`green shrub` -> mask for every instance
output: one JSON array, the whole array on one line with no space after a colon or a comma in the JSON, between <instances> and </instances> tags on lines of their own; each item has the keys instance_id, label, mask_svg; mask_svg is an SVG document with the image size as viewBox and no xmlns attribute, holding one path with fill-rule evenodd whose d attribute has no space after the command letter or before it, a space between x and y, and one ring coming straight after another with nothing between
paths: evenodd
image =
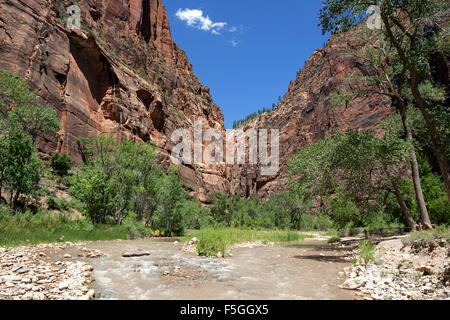
<instances>
[{"instance_id":1,"label":"green shrub","mask_svg":"<svg viewBox=\"0 0 450 320\"><path fill-rule=\"evenodd\" d=\"M228 247L230 243L227 239L225 234L220 232L216 232L213 230L207 230L201 233L200 239L196 247L198 254L202 256L214 256L220 253L225 254Z\"/></svg>"},{"instance_id":2,"label":"green shrub","mask_svg":"<svg viewBox=\"0 0 450 320\"><path fill-rule=\"evenodd\" d=\"M328 240L328 244L332 244L337 243L341 241L341 238L339 237L333 237Z\"/></svg>"},{"instance_id":3,"label":"green shrub","mask_svg":"<svg viewBox=\"0 0 450 320\"><path fill-rule=\"evenodd\" d=\"M38 190L42 174L42 162L35 154L37 151L33 145L30 137L16 130L12 130L6 135L0 138L0 189L3 188L9 192L10 207L14 210L24 210L30 198L37 199L39 196Z\"/></svg>"},{"instance_id":4,"label":"green shrub","mask_svg":"<svg viewBox=\"0 0 450 320\"><path fill-rule=\"evenodd\" d=\"M3 189L9 193L9 205L15 212L26 210L31 200L37 203L40 196L39 191L39 184L43 173L41 160L36 156L37 152L35 146L38 136L52 136L61 128L61 124L53 108L39 104L36 100L36 92L31 91L29 86L22 78L4 70L0 70L0 195Z\"/></svg>"},{"instance_id":5,"label":"green shrub","mask_svg":"<svg viewBox=\"0 0 450 320\"><path fill-rule=\"evenodd\" d=\"M62 210L66 211L70 209L70 205L69 202L64 199L61 199L51 196L49 197L48 197L46 202L47 202L48 209L53 210L58 210L62 211Z\"/></svg>"},{"instance_id":6,"label":"green shrub","mask_svg":"<svg viewBox=\"0 0 450 320\"><path fill-rule=\"evenodd\" d=\"M127 231L130 239L135 239L143 237L146 237L152 234L152 233L151 229L147 227L141 222L137 220L137 214L130 212L127 216L123 223L123 226Z\"/></svg>"},{"instance_id":7,"label":"green shrub","mask_svg":"<svg viewBox=\"0 0 450 320\"><path fill-rule=\"evenodd\" d=\"M73 161L72 160L67 154L68 153L53 153L51 157L51 167L54 172L58 175L62 177L68 175L69 172L73 165Z\"/></svg>"},{"instance_id":8,"label":"green shrub","mask_svg":"<svg viewBox=\"0 0 450 320\"><path fill-rule=\"evenodd\" d=\"M324 214L320 213L316 214L318 215L314 215L306 214L302 215L302 223L301 221L302 230L311 231L315 230L320 231L326 231L333 227L333 222L327 217Z\"/></svg>"},{"instance_id":9,"label":"green shrub","mask_svg":"<svg viewBox=\"0 0 450 320\"><path fill-rule=\"evenodd\" d=\"M104 240L127 239L129 238L127 230L122 226L95 225L86 219L79 219L73 220L69 215L61 214L55 215L49 214L41 209L35 214L28 211L24 213L16 215L11 215L8 208L0 205L0 246L6 246L29 245L41 243L51 243L58 242L60 237L64 235L64 241L89 241Z\"/></svg>"},{"instance_id":10,"label":"green shrub","mask_svg":"<svg viewBox=\"0 0 450 320\"><path fill-rule=\"evenodd\" d=\"M197 251L200 255L213 256L220 252L221 253L226 254L226 250L230 248L234 244L246 242L253 242L260 241L264 243L271 242L290 242L302 240L311 236L302 234L294 231L282 231L248 230L229 228L221 228L215 229L212 228L208 229L204 229L193 233L199 240L197 247Z\"/></svg>"},{"instance_id":11,"label":"green shrub","mask_svg":"<svg viewBox=\"0 0 450 320\"><path fill-rule=\"evenodd\" d=\"M338 194L338 197L329 201L330 205L330 218L333 222L334 226L339 229L347 229L351 224L351 227L356 226L361 226L361 217L358 209L352 201L347 199L344 195Z\"/></svg>"},{"instance_id":12,"label":"green shrub","mask_svg":"<svg viewBox=\"0 0 450 320\"><path fill-rule=\"evenodd\" d=\"M358 255L358 261L357 259L358 264L364 264L366 267L368 263L376 261L375 260L375 255L374 248L375 250L375 245L367 241L361 241L358 246L360 250L359 254Z\"/></svg>"},{"instance_id":13,"label":"green shrub","mask_svg":"<svg viewBox=\"0 0 450 320\"><path fill-rule=\"evenodd\" d=\"M197 230L207 228L211 226L211 218L207 209L203 208L202 204L197 199L193 199L189 200L185 200L180 203L178 208L183 218L183 226L187 229L195 229Z\"/></svg>"},{"instance_id":14,"label":"green shrub","mask_svg":"<svg viewBox=\"0 0 450 320\"><path fill-rule=\"evenodd\" d=\"M446 226L439 226L434 229L435 230L427 231L421 231L410 233L408 237L403 240L404 245L405 244L410 244L415 241L419 240L423 240L428 242L431 241L438 239L445 239L450 242L450 227Z\"/></svg>"}]
</instances>

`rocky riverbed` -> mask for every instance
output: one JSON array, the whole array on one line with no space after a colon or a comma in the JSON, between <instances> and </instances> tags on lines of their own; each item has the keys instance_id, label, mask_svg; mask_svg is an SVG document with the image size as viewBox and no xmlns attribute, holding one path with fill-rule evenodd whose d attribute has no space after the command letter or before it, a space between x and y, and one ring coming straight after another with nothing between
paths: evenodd
<instances>
[{"instance_id":1,"label":"rocky riverbed","mask_svg":"<svg viewBox=\"0 0 450 320\"><path fill-rule=\"evenodd\" d=\"M375 248L375 262L363 266L350 264L358 256L357 239L330 246L305 242L300 245L278 246L256 243L236 245L232 254L215 258L198 257L193 251L198 238L185 243L158 241L150 239L134 241L112 241L108 242L43 244L13 248L0 248L0 300L71 300L110 299L270 299L356 299L379 300L450 300L450 244L447 240L420 241L404 244L400 238L380 242Z\"/></svg>"},{"instance_id":2,"label":"rocky riverbed","mask_svg":"<svg viewBox=\"0 0 450 320\"><path fill-rule=\"evenodd\" d=\"M341 287L348 290L356 290L358 296L368 300L450 300L450 243L445 239L430 241L421 240L406 244L400 238L381 242L375 247L375 262L364 266L354 266L345 268L345 272L348 278ZM358 250L353 250L355 258Z\"/></svg>"},{"instance_id":3,"label":"rocky riverbed","mask_svg":"<svg viewBox=\"0 0 450 320\"><path fill-rule=\"evenodd\" d=\"M94 299L95 293L91 286L92 281L91 274L93 267L80 259L95 259L104 255L101 251L86 248L84 243L75 244L66 242L55 244L41 244L34 246L24 246L13 248L0 248L0 300L87 300ZM77 253L75 257L63 252L70 249Z\"/></svg>"}]
</instances>

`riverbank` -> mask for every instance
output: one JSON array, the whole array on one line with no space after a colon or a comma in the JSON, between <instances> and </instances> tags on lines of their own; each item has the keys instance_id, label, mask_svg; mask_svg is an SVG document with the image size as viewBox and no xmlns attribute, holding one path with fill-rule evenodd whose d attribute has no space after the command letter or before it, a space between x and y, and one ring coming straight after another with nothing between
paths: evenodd
<instances>
[{"instance_id":1,"label":"riverbank","mask_svg":"<svg viewBox=\"0 0 450 320\"><path fill-rule=\"evenodd\" d=\"M374 249L374 260L366 265L355 265L344 269L348 279L340 286L344 289L354 290L357 295L367 300L450 300L450 244L447 238L432 238L429 232L425 239L418 234L380 242ZM356 258L359 250L353 248L351 251Z\"/></svg>"},{"instance_id":2,"label":"riverbank","mask_svg":"<svg viewBox=\"0 0 450 320\"><path fill-rule=\"evenodd\" d=\"M260 241L235 244L231 255L225 258L203 257L182 250L188 242L167 238L150 238L138 240L123 240L70 243L42 244L9 248L0 248L0 300L73 300L98 299L196 299L354 299L354 294L338 288L340 282L339 273L352 262L341 258L339 250L330 250L324 241L320 240L320 245L302 241L293 241L288 244L264 242ZM136 253L136 255L127 255L123 253Z\"/></svg>"},{"instance_id":3,"label":"riverbank","mask_svg":"<svg viewBox=\"0 0 450 320\"><path fill-rule=\"evenodd\" d=\"M351 260L346 259L341 251L329 246L325 242L315 243L307 241L301 241L285 244L258 246L247 246L237 247L232 251L232 255L224 258L205 257L183 251L184 242L169 241L169 239L144 239L133 241L112 241L91 243L89 248L100 250L107 255L103 258L92 261L94 268L92 275L95 280L93 284L97 299L154 300L273 300L351 300L357 298L353 292L342 290L338 286L345 278L339 274L344 268L351 265ZM152 254L144 257L123 258L123 252L148 252Z\"/></svg>"},{"instance_id":4,"label":"riverbank","mask_svg":"<svg viewBox=\"0 0 450 320\"><path fill-rule=\"evenodd\" d=\"M85 248L86 243L72 243L66 242L55 244L41 244L33 246L23 246L11 248L0 248L0 300L90 300L95 298L95 292L92 288L92 279L91 274L93 270L92 265L81 259L93 260L105 255L101 251ZM76 256L63 253L68 249L75 250Z\"/></svg>"}]
</instances>

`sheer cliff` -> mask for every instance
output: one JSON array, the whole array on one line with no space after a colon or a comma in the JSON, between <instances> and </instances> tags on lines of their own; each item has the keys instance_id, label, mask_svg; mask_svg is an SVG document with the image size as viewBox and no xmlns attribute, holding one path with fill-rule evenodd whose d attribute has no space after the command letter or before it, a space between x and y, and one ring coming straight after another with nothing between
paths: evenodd
<instances>
[{"instance_id":1,"label":"sheer cliff","mask_svg":"<svg viewBox=\"0 0 450 320\"><path fill-rule=\"evenodd\" d=\"M81 28L68 28L66 22L69 17L66 9L76 2L52 0L0 0L0 66L16 73L28 80L36 91L41 102L54 106L64 126L58 139L43 137L39 139L38 147L42 157L46 158L55 151L67 151L77 164L82 162L82 156L79 146L79 138L101 134L114 134L118 140L128 137L137 141L151 142L157 150L165 167L170 164L169 154L174 146L170 138L174 129L185 128L192 130L194 122L200 118L203 122L204 129L213 128L224 131L223 116L218 106L213 102L208 88L203 86L194 73L185 53L172 40L168 17L161 0L80 0L75 3L81 8ZM225 166L181 166L180 176L185 185L192 189L192 193L204 201L211 190L225 193L229 189L225 174Z\"/></svg>"}]
</instances>

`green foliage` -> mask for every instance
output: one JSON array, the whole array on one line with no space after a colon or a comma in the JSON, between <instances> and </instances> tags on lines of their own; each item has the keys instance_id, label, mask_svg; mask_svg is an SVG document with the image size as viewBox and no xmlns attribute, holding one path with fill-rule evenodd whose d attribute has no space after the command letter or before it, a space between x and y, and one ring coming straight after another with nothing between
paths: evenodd
<instances>
[{"instance_id":1,"label":"green foliage","mask_svg":"<svg viewBox=\"0 0 450 320\"><path fill-rule=\"evenodd\" d=\"M332 137L328 137L316 143L302 149L289 163L289 173L291 177L291 192L300 195L304 198L314 200L321 199L329 216L337 228L359 227L370 225L382 211L384 204L383 194L391 188L391 179L395 179L401 176L401 168L407 165L408 151L412 149L410 142L399 139L388 133L381 139L366 131L359 132L351 130L344 134L339 133Z\"/></svg>"},{"instance_id":2,"label":"green foliage","mask_svg":"<svg viewBox=\"0 0 450 320\"><path fill-rule=\"evenodd\" d=\"M40 209L36 215L28 211L22 214L13 216L6 207L0 205L0 246L6 246L31 245L41 243L49 243L58 242L60 237L64 235L64 241L69 241L73 242L82 241L110 240L119 239L128 239L128 235L125 228L121 226L117 226L95 225L85 219L79 219L73 220L68 216L63 214L55 215L49 214Z\"/></svg>"},{"instance_id":3,"label":"green foliage","mask_svg":"<svg viewBox=\"0 0 450 320\"><path fill-rule=\"evenodd\" d=\"M244 118L240 120L235 120L233 123L233 129L238 129L243 127L250 122L257 118L261 119L261 116L264 114L269 113L276 108L276 104L274 102L272 109L267 109L264 107L256 112L254 112L248 115Z\"/></svg>"},{"instance_id":4,"label":"green foliage","mask_svg":"<svg viewBox=\"0 0 450 320\"><path fill-rule=\"evenodd\" d=\"M319 15L319 19L323 33L330 32L336 33L348 31L352 27L359 24L368 16L367 11L371 5L375 5L378 3L371 0L325 0ZM430 17L438 13L444 12L449 6L448 1L444 0L427 0L423 1L384 1L382 13L392 20L399 12L407 12L410 19L418 23L426 17Z\"/></svg>"},{"instance_id":5,"label":"green foliage","mask_svg":"<svg viewBox=\"0 0 450 320\"><path fill-rule=\"evenodd\" d=\"M237 196L231 197L217 193L213 195L212 203L209 209L213 223L217 226L238 228L245 229L253 229L257 228L272 229L315 230L325 228L330 225L329 221L321 215L315 217L306 215L311 206L311 202L302 199L290 193L283 193L272 196L268 201L260 203L255 199L241 199Z\"/></svg>"},{"instance_id":6,"label":"green foliage","mask_svg":"<svg viewBox=\"0 0 450 320\"><path fill-rule=\"evenodd\" d=\"M25 135L17 130L15 130L0 139L0 185L10 193L10 205L14 210L18 209L19 203L19 198L23 195L23 201L27 202L28 198L36 196L36 192L41 178L42 164L41 160L35 156L36 150L32 144L30 137Z\"/></svg>"},{"instance_id":7,"label":"green foliage","mask_svg":"<svg viewBox=\"0 0 450 320\"><path fill-rule=\"evenodd\" d=\"M428 162L424 158L420 158L420 170L422 178L422 186L430 217L433 224L440 225L450 225L450 203L449 203L442 178L439 174L433 172Z\"/></svg>"},{"instance_id":8,"label":"green foliage","mask_svg":"<svg viewBox=\"0 0 450 320\"><path fill-rule=\"evenodd\" d=\"M237 243L263 241L263 243L272 242L293 242L302 240L311 236L291 231L262 231L248 230L229 228L218 228L216 229L204 229L191 234L191 236L196 236L199 240L199 242L196 249L199 254L205 256L214 256L218 253L226 254L232 245Z\"/></svg>"},{"instance_id":9,"label":"green foliage","mask_svg":"<svg viewBox=\"0 0 450 320\"><path fill-rule=\"evenodd\" d=\"M352 102L354 98L354 93L346 91L344 91L339 93L335 92L330 93L328 97L328 101L331 105L332 109L339 109L339 107L348 105L348 104Z\"/></svg>"},{"instance_id":10,"label":"green foliage","mask_svg":"<svg viewBox=\"0 0 450 320\"><path fill-rule=\"evenodd\" d=\"M163 175L156 181L155 210L151 218L149 225L153 228L166 230L170 235L180 235L184 233L183 217L181 209L180 211L180 206L186 199L187 195L184 190L180 180L176 175L177 168L172 166L170 174L166 175Z\"/></svg>"},{"instance_id":11,"label":"green foliage","mask_svg":"<svg viewBox=\"0 0 450 320\"><path fill-rule=\"evenodd\" d=\"M186 194L182 187L181 183L174 170L169 174L164 174L154 151L149 144L124 141L119 144L111 137L100 136L98 139L84 140L83 147L86 163L82 166L81 171L73 177L70 190L74 197L82 202L85 215L95 223L111 223L122 224L131 213L135 213L137 221L143 221L152 228L164 230L171 234L181 234L183 230L183 217L179 208L180 204L186 199Z\"/></svg>"},{"instance_id":12,"label":"green foliage","mask_svg":"<svg viewBox=\"0 0 450 320\"><path fill-rule=\"evenodd\" d=\"M103 223L112 222L120 224L124 221L129 212L135 212L141 218L147 218L154 210L153 200L156 193L155 182L162 174L161 170L156 164L156 155L148 144L135 144L129 141L125 141L119 144L111 137L101 136L97 139L85 140L84 147L87 161L83 166L80 172L73 177L70 190L74 197L83 203L84 212L89 219L95 223Z\"/></svg>"},{"instance_id":13,"label":"green foliage","mask_svg":"<svg viewBox=\"0 0 450 320\"><path fill-rule=\"evenodd\" d=\"M328 240L328 244L331 244L338 243L342 240L341 239L340 237L333 237Z\"/></svg>"},{"instance_id":14,"label":"green foliage","mask_svg":"<svg viewBox=\"0 0 450 320\"><path fill-rule=\"evenodd\" d=\"M289 161L289 174L292 178L290 183L291 185L291 190L293 193L305 196L310 199L314 199L317 194L326 194L332 191L336 188L337 181L334 173L331 169L331 156L336 144L336 140L329 136L328 136L314 144L305 147Z\"/></svg>"},{"instance_id":15,"label":"green foliage","mask_svg":"<svg viewBox=\"0 0 450 320\"><path fill-rule=\"evenodd\" d=\"M130 212L125 219L123 223L123 226L126 230L130 239L134 239L144 237L150 236L152 234L152 230L144 225L143 223L138 221L137 218L138 218L137 214Z\"/></svg>"},{"instance_id":16,"label":"green foliage","mask_svg":"<svg viewBox=\"0 0 450 320\"><path fill-rule=\"evenodd\" d=\"M197 230L207 228L211 225L212 221L208 210L203 207L200 201L192 199L193 200L184 200L179 204L178 209L180 213L183 218L183 224L184 228L189 229L193 229Z\"/></svg>"},{"instance_id":17,"label":"green foliage","mask_svg":"<svg viewBox=\"0 0 450 320\"><path fill-rule=\"evenodd\" d=\"M446 0L400 1L385 1L378 3L367 0L325 0L319 16L320 24L324 33L329 31L334 33L346 31L362 22L367 16L366 10L372 5L379 5L379 17L382 21L382 28L378 30L369 30L363 26L355 28L358 37L357 41L366 40L366 46L358 53L370 76L358 77L373 87L369 90L362 90L361 94L371 94L375 91L391 97L402 105L408 103L421 110L420 116L427 138L421 141L433 150L436 157L443 163L447 162L450 157L450 109L447 102L449 94L448 84L440 77L436 60L448 56L449 32L443 23L450 7L450 2ZM329 100L336 100L336 94L332 94ZM352 91L353 96L358 95L357 89ZM443 176L447 177L448 172L442 172Z\"/></svg>"},{"instance_id":18,"label":"green foliage","mask_svg":"<svg viewBox=\"0 0 450 320\"><path fill-rule=\"evenodd\" d=\"M37 200L40 180L43 172L41 160L36 156L37 152L34 146L38 137L55 133L59 130L61 125L53 109L36 103L36 93L30 90L28 84L19 77L1 69L0 74L0 193L3 188L9 192L9 205L15 211L26 208L30 199Z\"/></svg>"},{"instance_id":19,"label":"green foliage","mask_svg":"<svg viewBox=\"0 0 450 320\"><path fill-rule=\"evenodd\" d=\"M70 204L64 199L57 198L52 196L51 196L49 197L48 197L46 202L47 202L48 209L52 210L65 211L69 210L70 208Z\"/></svg>"},{"instance_id":20,"label":"green foliage","mask_svg":"<svg viewBox=\"0 0 450 320\"><path fill-rule=\"evenodd\" d=\"M427 231L420 231L412 233L406 238L403 241L404 245L405 244L411 245L414 241L422 240L428 242L438 239L445 239L450 242L450 230L449 226L439 226L434 229L435 230Z\"/></svg>"},{"instance_id":21,"label":"green foliage","mask_svg":"<svg viewBox=\"0 0 450 320\"><path fill-rule=\"evenodd\" d=\"M67 176L69 172L73 165L73 161L72 160L68 155L67 153L53 153L51 157L51 167L54 173L62 177Z\"/></svg>"},{"instance_id":22,"label":"green foliage","mask_svg":"<svg viewBox=\"0 0 450 320\"><path fill-rule=\"evenodd\" d=\"M338 196L334 199L329 199L328 202L330 208L329 213L330 218L333 222L334 226L339 229L343 229L350 228L354 226L362 226L361 216L359 211L355 204L350 200L345 197L342 193L338 193Z\"/></svg>"},{"instance_id":23,"label":"green foliage","mask_svg":"<svg viewBox=\"0 0 450 320\"><path fill-rule=\"evenodd\" d=\"M60 130L61 124L53 108L36 103L36 92L31 91L28 84L19 77L1 69L0 74L0 129L4 132L8 132L11 130L16 130L31 137L33 146L39 136L51 135Z\"/></svg>"},{"instance_id":24,"label":"green foliage","mask_svg":"<svg viewBox=\"0 0 450 320\"><path fill-rule=\"evenodd\" d=\"M361 241L358 246L360 250L359 254L358 255L358 261L357 259L358 264L364 264L366 267L368 263L376 261L375 260L375 255L374 248L375 250L375 245L367 241Z\"/></svg>"}]
</instances>

